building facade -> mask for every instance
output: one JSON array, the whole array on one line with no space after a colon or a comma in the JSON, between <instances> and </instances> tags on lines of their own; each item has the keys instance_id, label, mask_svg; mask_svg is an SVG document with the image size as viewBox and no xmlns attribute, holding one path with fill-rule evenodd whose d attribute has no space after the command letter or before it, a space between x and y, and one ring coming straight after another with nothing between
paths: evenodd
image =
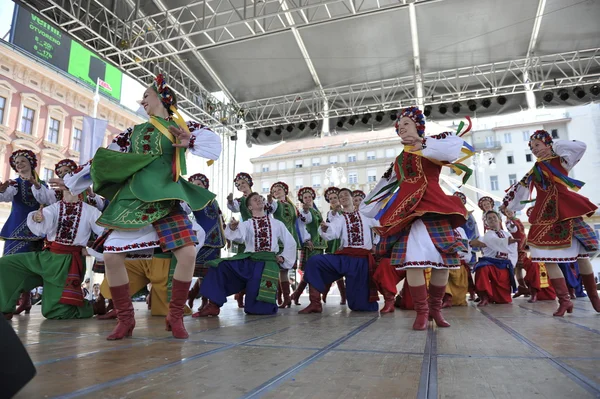
<instances>
[{"instance_id":1,"label":"building facade","mask_svg":"<svg viewBox=\"0 0 600 399\"><path fill-rule=\"evenodd\" d=\"M44 65L0 41L0 182L17 176L10 167L9 162L10 153L18 149L32 150L38 157L38 165L37 172L44 181L54 176L54 165L61 159L70 158L78 162L83 131L83 116L92 114L94 92L67 75ZM104 143L106 144L118 134L128 127L141 122L141 118L133 112L114 102L102 98L98 108L98 118L109 120ZM0 228L10 213L10 203L0 203ZM4 244L0 240L0 247Z\"/></svg>"}]
</instances>

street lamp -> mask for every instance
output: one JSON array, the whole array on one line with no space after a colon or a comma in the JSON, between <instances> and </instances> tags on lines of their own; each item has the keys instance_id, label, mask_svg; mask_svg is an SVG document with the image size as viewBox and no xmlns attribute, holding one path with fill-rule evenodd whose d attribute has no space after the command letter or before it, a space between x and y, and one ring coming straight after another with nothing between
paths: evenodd
<instances>
[{"instance_id":1,"label":"street lamp","mask_svg":"<svg viewBox=\"0 0 600 399\"><path fill-rule=\"evenodd\" d=\"M485 169L488 167L492 170L496 170L496 164L495 157L492 153L485 151L480 151L479 153L475 153L472 159L472 163L471 168L475 169L476 173L476 186L486 191ZM479 181L479 176L480 174L483 182L480 186Z\"/></svg>"},{"instance_id":2,"label":"street lamp","mask_svg":"<svg viewBox=\"0 0 600 399\"><path fill-rule=\"evenodd\" d=\"M344 170L342 167L336 167L332 165L325 170L325 176L324 183L327 187L329 185L338 186L340 183L343 184L347 182Z\"/></svg>"}]
</instances>

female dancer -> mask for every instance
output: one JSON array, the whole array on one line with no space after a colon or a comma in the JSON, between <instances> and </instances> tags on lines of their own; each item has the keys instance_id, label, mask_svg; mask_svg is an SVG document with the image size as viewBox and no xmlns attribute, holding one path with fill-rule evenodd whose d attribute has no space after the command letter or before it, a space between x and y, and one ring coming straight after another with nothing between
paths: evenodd
<instances>
[{"instance_id":1,"label":"female dancer","mask_svg":"<svg viewBox=\"0 0 600 399\"><path fill-rule=\"evenodd\" d=\"M391 263L396 269L407 269L407 277L417 316L413 326L414 330L425 330L430 316L440 328L450 326L441 313L442 301L448 279L448 269L460 269L461 261L459 252L468 250L453 231L467 222L467 211L459 197L446 195L438 184L441 166L457 160L463 151L464 141L453 133L445 133L435 136L425 137L425 119L418 107L409 107L402 110L396 123L396 130L405 147L393 165L363 202L362 209L367 216L377 216L381 225L377 230L382 238L377 247L378 255L391 258ZM427 291L423 269L433 268L429 288L429 306L427 302Z\"/></svg>"},{"instance_id":2,"label":"female dancer","mask_svg":"<svg viewBox=\"0 0 600 399\"><path fill-rule=\"evenodd\" d=\"M54 191L47 189L46 183L40 180L35 171L37 167L37 157L31 150L16 150L11 155L9 160L11 168L20 175L14 180L8 180L0 184L0 202L11 202L11 212L0 233L0 239L5 240L3 255L8 255L41 250L43 245L43 237L39 237L32 233L27 224L27 217L30 212L38 210L41 204L47 205L56 202ZM15 315L24 311L29 314L31 307L30 293L25 292L21 294Z\"/></svg>"},{"instance_id":3,"label":"female dancer","mask_svg":"<svg viewBox=\"0 0 600 399\"><path fill-rule=\"evenodd\" d=\"M588 252L598 251L598 240L593 230L583 220L583 216L592 216L598 208L586 198L569 189L578 190L584 183L568 177L568 172L579 162L586 150L586 144L582 142L561 140L554 142L550 134L544 130L537 130L530 138L529 145L537 160L533 168L518 182L509 189L501 207L516 211L522 209L532 189L536 188L537 196L529 220L531 224L527 239L531 254L532 262L545 262L546 268L559 300L559 307L553 316L563 317L565 312L572 313L573 307L564 276L557 263L577 261L586 291L595 310L600 313L600 303Z\"/></svg>"},{"instance_id":4,"label":"female dancer","mask_svg":"<svg viewBox=\"0 0 600 399\"><path fill-rule=\"evenodd\" d=\"M172 288L172 294L166 321L167 330L172 331L175 338L186 339L188 335L183 324L183 312L194 270L197 238L192 228L192 224L180 206L181 201L188 203L193 211L202 209L215 197L211 193L180 178L180 174L185 174L185 148L189 149L196 155L216 160L221 152L221 141L215 133L196 123L185 124L176 109L176 97L160 74L145 92L141 103L150 118L148 122L130 128L115 139L108 149L99 148L92 162L79 167L77 171L64 177L64 184L74 193L82 192L94 181L94 191L111 201L97 223L108 230L97 242L103 245L106 273L118 319L118 325L107 339L115 340L130 336L135 326L134 311L129 291L129 281L125 266L126 253L131 252L153 253L153 248L159 247L166 252L172 251L177 259ZM53 181L58 187L63 183L59 178Z\"/></svg>"}]
</instances>

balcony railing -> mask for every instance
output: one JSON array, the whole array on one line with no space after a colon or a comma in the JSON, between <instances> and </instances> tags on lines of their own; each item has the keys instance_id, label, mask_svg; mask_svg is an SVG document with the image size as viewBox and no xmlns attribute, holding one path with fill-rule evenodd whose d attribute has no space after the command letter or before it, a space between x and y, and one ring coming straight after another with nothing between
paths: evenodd
<instances>
[{"instance_id":1,"label":"balcony railing","mask_svg":"<svg viewBox=\"0 0 600 399\"><path fill-rule=\"evenodd\" d=\"M500 150L502 147L502 143L499 141L495 141L489 142L491 141L485 141L487 142L483 142L473 143L473 146L476 151L496 150Z\"/></svg>"}]
</instances>

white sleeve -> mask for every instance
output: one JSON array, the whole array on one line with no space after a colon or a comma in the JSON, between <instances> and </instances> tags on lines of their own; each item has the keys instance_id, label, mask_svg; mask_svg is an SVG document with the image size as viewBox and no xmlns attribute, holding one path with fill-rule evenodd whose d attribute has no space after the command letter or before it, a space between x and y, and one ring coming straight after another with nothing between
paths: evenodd
<instances>
[{"instance_id":1,"label":"white sleeve","mask_svg":"<svg viewBox=\"0 0 600 399\"><path fill-rule=\"evenodd\" d=\"M561 163L567 170L571 170L580 160L583 156L585 152L587 147L586 143L579 141L574 140L570 141L566 140L558 140L553 143L552 147L554 151L561 159Z\"/></svg>"},{"instance_id":2,"label":"white sleeve","mask_svg":"<svg viewBox=\"0 0 600 399\"><path fill-rule=\"evenodd\" d=\"M205 241L206 237L206 233L204 229L198 224L196 222L192 221L192 228L196 233L199 242L196 246L196 251L197 251L204 246Z\"/></svg>"},{"instance_id":3,"label":"white sleeve","mask_svg":"<svg viewBox=\"0 0 600 399\"><path fill-rule=\"evenodd\" d=\"M182 208L186 215L188 215L192 213L191 207L185 202L180 202L180 204Z\"/></svg>"},{"instance_id":4,"label":"white sleeve","mask_svg":"<svg viewBox=\"0 0 600 399\"><path fill-rule=\"evenodd\" d=\"M236 213L240 213L240 202L236 199L235 199L231 202L227 201L227 207L231 212Z\"/></svg>"},{"instance_id":5,"label":"white sleeve","mask_svg":"<svg viewBox=\"0 0 600 399\"><path fill-rule=\"evenodd\" d=\"M39 189L32 185L32 192L34 197L39 204L49 205L57 202L56 191L47 187L46 185L42 184Z\"/></svg>"},{"instance_id":6,"label":"white sleeve","mask_svg":"<svg viewBox=\"0 0 600 399\"><path fill-rule=\"evenodd\" d=\"M0 193L0 202L11 202L16 194L17 194L17 187L13 186L14 185L9 185L4 192Z\"/></svg>"},{"instance_id":7,"label":"white sleeve","mask_svg":"<svg viewBox=\"0 0 600 399\"><path fill-rule=\"evenodd\" d=\"M284 224L278 221L276 224L279 231L279 235L283 243L283 251L279 255L284 258L284 262L281 266L286 269L291 269L296 262L297 252L297 245L295 240L290 232L286 229Z\"/></svg>"},{"instance_id":8,"label":"white sleeve","mask_svg":"<svg viewBox=\"0 0 600 399\"><path fill-rule=\"evenodd\" d=\"M468 263L470 260L472 255L471 254L471 249L470 247L468 238L463 228L460 227L456 229L459 233L460 234L460 238L465 242L466 242L467 249L466 253L465 251L460 251L459 253L460 259Z\"/></svg>"},{"instance_id":9,"label":"white sleeve","mask_svg":"<svg viewBox=\"0 0 600 399\"><path fill-rule=\"evenodd\" d=\"M512 234L518 231L518 229L515 223L510 220L507 220L506 225L507 230Z\"/></svg>"},{"instance_id":10,"label":"white sleeve","mask_svg":"<svg viewBox=\"0 0 600 399\"><path fill-rule=\"evenodd\" d=\"M91 197L88 196L88 200L92 206L96 207L99 211L103 211L105 206L105 199L102 197L96 194L93 195L95 196Z\"/></svg>"},{"instance_id":11,"label":"white sleeve","mask_svg":"<svg viewBox=\"0 0 600 399\"><path fill-rule=\"evenodd\" d=\"M116 136L113 140L108 146L107 149L115 151L127 153L130 152L131 142L130 137L133 132L133 128L130 127L125 131Z\"/></svg>"},{"instance_id":12,"label":"white sleeve","mask_svg":"<svg viewBox=\"0 0 600 399\"><path fill-rule=\"evenodd\" d=\"M344 226L344 219L340 217L339 218L335 217L331 222L327 223L328 227L327 231L325 233L320 226L319 229L319 233L324 240L329 241L337 239L341 239L342 235L342 230Z\"/></svg>"},{"instance_id":13,"label":"white sleeve","mask_svg":"<svg viewBox=\"0 0 600 399\"><path fill-rule=\"evenodd\" d=\"M105 230L104 227L98 225L96 222L100 217L102 213L99 209L91 205L89 205L91 214L91 218L90 222L91 224L91 228L94 233L99 236L103 234Z\"/></svg>"},{"instance_id":14,"label":"white sleeve","mask_svg":"<svg viewBox=\"0 0 600 399\"><path fill-rule=\"evenodd\" d=\"M68 174L63 177L63 181L65 185L73 195L78 195L88 189L93 183L90 173L91 167L91 163L89 162L82 165L74 172Z\"/></svg>"},{"instance_id":15,"label":"white sleeve","mask_svg":"<svg viewBox=\"0 0 600 399\"><path fill-rule=\"evenodd\" d=\"M426 136L425 147L422 151L423 156L440 161L452 162L460 158L464 140L461 138L449 132L447 132L433 136Z\"/></svg>"},{"instance_id":16,"label":"white sleeve","mask_svg":"<svg viewBox=\"0 0 600 399\"><path fill-rule=\"evenodd\" d=\"M218 160L222 150L222 145L221 138L211 130L194 122L188 122L188 126L193 137L190 143L190 148L191 153L197 156L213 160Z\"/></svg>"},{"instance_id":17,"label":"white sleeve","mask_svg":"<svg viewBox=\"0 0 600 399\"><path fill-rule=\"evenodd\" d=\"M228 223L225 230L225 236L227 240L239 243L244 243L245 241L245 235L243 230L244 226L244 222L240 222L237 229L235 230L231 230L230 226Z\"/></svg>"},{"instance_id":18,"label":"white sleeve","mask_svg":"<svg viewBox=\"0 0 600 399\"><path fill-rule=\"evenodd\" d=\"M102 262L104 262L103 254L96 251L89 247L86 248L89 256L94 257L97 261Z\"/></svg>"},{"instance_id":19,"label":"white sleeve","mask_svg":"<svg viewBox=\"0 0 600 399\"><path fill-rule=\"evenodd\" d=\"M382 177L377 184L365 198L359 206L360 213L369 218L374 218L387 203L386 201L377 201L376 199L390 195L392 190L391 187L386 189L385 187L398 181L394 168L392 166L392 171L389 178Z\"/></svg>"},{"instance_id":20,"label":"white sleeve","mask_svg":"<svg viewBox=\"0 0 600 399\"><path fill-rule=\"evenodd\" d=\"M33 216L39 211L33 211L28 214L27 219L27 225L33 234L41 237L46 235L50 232L52 228L57 226L58 222L58 215L59 213L58 204L54 204L47 207L43 208L43 221L39 223L34 221Z\"/></svg>"},{"instance_id":21,"label":"white sleeve","mask_svg":"<svg viewBox=\"0 0 600 399\"><path fill-rule=\"evenodd\" d=\"M300 209L299 212L299 219L302 224L306 225L311 223L313 219L312 216L312 214L310 210L306 211L304 209Z\"/></svg>"},{"instance_id":22,"label":"white sleeve","mask_svg":"<svg viewBox=\"0 0 600 399\"><path fill-rule=\"evenodd\" d=\"M503 205L509 209L515 212L522 210L527 204L521 202L528 200L530 192L528 187L519 182L514 184L507 192L503 200Z\"/></svg>"}]
</instances>

